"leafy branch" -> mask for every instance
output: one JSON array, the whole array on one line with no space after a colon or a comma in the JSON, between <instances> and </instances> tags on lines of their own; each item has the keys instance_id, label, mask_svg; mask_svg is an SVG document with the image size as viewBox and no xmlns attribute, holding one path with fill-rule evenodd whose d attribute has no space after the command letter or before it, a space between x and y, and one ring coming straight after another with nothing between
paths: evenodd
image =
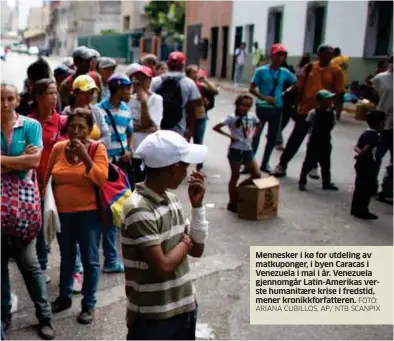
<instances>
[{"instance_id":1,"label":"leafy branch","mask_svg":"<svg viewBox=\"0 0 394 341\"><path fill-rule=\"evenodd\" d=\"M185 1L150 1L148 5L145 7L145 11L149 25L154 32L159 35L165 35L174 39L175 40L183 40L184 27L185 23Z\"/></svg>"}]
</instances>

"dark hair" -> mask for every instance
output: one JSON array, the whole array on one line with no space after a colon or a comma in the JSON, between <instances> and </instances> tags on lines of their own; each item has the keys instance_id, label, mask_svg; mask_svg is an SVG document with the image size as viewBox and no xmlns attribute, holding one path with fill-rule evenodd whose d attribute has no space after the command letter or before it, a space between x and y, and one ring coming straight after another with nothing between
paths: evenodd
<instances>
[{"instance_id":1,"label":"dark hair","mask_svg":"<svg viewBox=\"0 0 394 341\"><path fill-rule=\"evenodd\" d=\"M167 66L167 62L163 61L162 61L157 64L157 68L159 68L163 66Z\"/></svg>"},{"instance_id":2,"label":"dark hair","mask_svg":"<svg viewBox=\"0 0 394 341\"><path fill-rule=\"evenodd\" d=\"M339 47L334 48L334 52L333 50L334 56L340 56L341 55L341 51Z\"/></svg>"},{"instance_id":3,"label":"dark hair","mask_svg":"<svg viewBox=\"0 0 394 341\"><path fill-rule=\"evenodd\" d=\"M91 129L92 129L94 125L94 121L92 112L90 109L82 108L77 108L72 111L72 112L68 117L67 122L67 126L66 124L67 130L70 125L74 117L79 117L85 119L86 122L90 130Z\"/></svg>"},{"instance_id":4,"label":"dark hair","mask_svg":"<svg viewBox=\"0 0 394 341\"><path fill-rule=\"evenodd\" d=\"M171 171L173 165L168 165L170 166L167 166L159 168L152 168L145 166L144 172L145 171L147 177L151 177L151 176L155 177L159 176L165 172Z\"/></svg>"},{"instance_id":5,"label":"dark hair","mask_svg":"<svg viewBox=\"0 0 394 341\"><path fill-rule=\"evenodd\" d=\"M108 88L111 96L115 95L118 90L127 86L119 84L110 84L112 85L108 85Z\"/></svg>"},{"instance_id":6,"label":"dark hair","mask_svg":"<svg viewBox=\"0 0 394 341\"><path fill-rule=\"evenodd\" d=\"M242 101L246 99L251 101L251 106L253 103L253 99L250 95L246 94L239 94L235 101L236 110L235 108L235 115L237 116L239 115L238 110L239 105L243 102ZM237 128L241 127L242 123L242 117L240 117L236 120L235 125Z\"/></svg>"},{"instance_id":7,"label":"dark hair","mask_svg":"<svg viewBox=\"0 0 394 341\"><path fill-rule=\"evenodd\" d=\"M242 94L238 95L235 101L235 104L236 108L241 104L244 99L250 100L252 105L253 103L253 99L250 95L246 94Z\"/></svg>"},{"instance_id":8,"label":"dark hair","mask_svg":"<svg viewBox=\"0 0 394 341\"><path fill-rule=\"evenodd\" d=\"M47 61L40 57L34 63L30 64L28 68L27 69L27 74L29 79L34 83L39 80L42 79L47 78L47 79L51 77L51 69Z\"/></svg>"},{"instance_id":9,"label":"dark hair","mask_svg":"<svg viewBox=\"0 0 394 341\"><path fill-rule=\"evenodd\" d=\"M168 67L169 70L172 71L176 72L179 71L179 72L183 70L184 66L184 64L170 63L171 62L167 63Z\"/></svg>"},{"instance_id":10,"label":"dark hair","mask_svg":"<svg viewBox=\"0 0 394 341\"><path fill-rule=\"evenodd\" d=\"M366 121L369 127L372 128L378 128L381 121L385 120L386 115L383 111L375 110L371 110L373 111L369 111L366 115Z\"/></svg>"},{"instance_id":11,"label":"dark hair","mask_svg":"<svg viewBox=\"0 0 394 341\"><path fill-rule=\"evenodd\" d=\"M158 62L156 55L152 54L148 54L141 58L141 64L146 65L151 65L155 66L159 63Z\"/></svg>"},{"instance_id":12,"label":"dark hair","mask_svg":"<svg viewBox=\"0 0 394 341\"><path fill-rule=\"evenodd\" d=\"M50 85L55 84L56 86L56 82L53 80L48 78L44 78L37 81L33 84L32 92L33 106L35 108L37 108L38 103L37 102L37 98L35 97L43 95L47 90Z\"/></svg>"},{"instance_id":13,"label":"dark hair","mask_svg":"<svg viewBox=\"0 0 394 341\"><path fill-rule=\"evenodd\" d=\"M186 75L189 76L191 71L195 68L197 68L198 71L198 65L194 64L191 64L187 66L186 69Z\"/></svg>"},{"instance_id":14,"label":"dark hair","mask_svg":"<svg viewBox=\"0 0 394 341\"><path fill-rule=\"evenodd\" d=\"M303 67L307 64L310 63L311 59L311 57L310 53L306 52L308 53L304 53L299 63L298 62L298 67L302 68Z\"/></svg>"}]
</instances>

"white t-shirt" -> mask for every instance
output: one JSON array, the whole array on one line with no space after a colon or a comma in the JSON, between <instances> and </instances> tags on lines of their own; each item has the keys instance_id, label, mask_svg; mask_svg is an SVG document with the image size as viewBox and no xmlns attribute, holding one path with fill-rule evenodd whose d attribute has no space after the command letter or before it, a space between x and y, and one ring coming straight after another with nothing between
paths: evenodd
<instances>
[{"instance_id":1,"label":"white t-shirt","mask_svg":"<svg viewBox=\"0 0 394 341\"><path fill-rule=\"evenodd\" d=\"M393 129L393 73L387 71L377 74L371 81L379 96L379 101L377 109L382 111L386 113L387 117L386 118L384 129L388 130Z\"/></svg>"},{"instance_id":2,"label":"white t-shirt","mask_svg":"<svg viewBox=\"0 0 394 341\"><path fill-rule=\"evenodd\" d=\"M147 102L149 114L153 122L158 129L160 129L160 125L163 115L163 100L161 96L155 93L151 93L148 98ZM136 95L133 95L129 101L129 105L133 119L134 126L141 124L141 104L139 100L137 100ZM134 132L133 148L135 151L140 144L150 133L138 132Z\"/></svg>"},{"instance_id":3,"label":"white t-shirt","mask_svg":"<svg viewBox=\"0 0 394 341\"><path fill-rule=\"evenodd\" d=\"M244 65L245 63L245 50L240 50L238 47L235 51L235 55L237 56L236 59L236 63L239 65Z\"/></svg>"},{"instance_id":4,"label":"white t-shirt","mask_svg":"<svg viewBox=\"0 0 394 341\"><path fill-rule=\"evenodd\" d=\"M236 114L227 115L222 122L224 126L228 126L232 136L236 137L236 140L230 144L230 148L236 149L244 151L252 150L252 144L253 134L256 127L260 122L257 116L249 113L248 115L241 117L234 115Z\"/></svg>"}]
</instances>

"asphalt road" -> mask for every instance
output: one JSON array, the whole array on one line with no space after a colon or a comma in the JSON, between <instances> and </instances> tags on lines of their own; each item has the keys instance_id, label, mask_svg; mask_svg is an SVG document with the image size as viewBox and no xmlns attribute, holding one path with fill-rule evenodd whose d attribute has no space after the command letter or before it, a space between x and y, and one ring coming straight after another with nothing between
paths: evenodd
<instances>
[{"instance_id":1,"label":"asphalt road","mask_svg":"<svg viewBox=\"0 0 394 341\"><path fill-rule=\"evenodd\" d=\"M210 235L205 254L201 260L192 260L192 269L197 289L199 308L199 328L205 335L199 334L201 338L213 337L217 339L312 339L321 340L325 339L340 340L353 339L374 340L393 339L393 326L347 325L253 326L249 324L249 245L314 245L318 246L335 245L393 245L392 207L373 200L370 209L379 215L379 220L372 222L359 221L349 214L354 178L352 147L365 127L364 123L346 118L336 126L333 132L332 178L341 191L329 193L322 190L319 182L311 180L306 193L300 193L297 188L298 175L305 153L305 144L288 167L288 177L280 180L279 217L270 220L257 222L245 221L226 211L227 195L227 182L230 174L226 154L228 140L212 131L212 126L233 110L234 93L222 91L217 99L215 108L210 113L205 141L209 151L205 166L207 190L206 194L207 216L210 223ZM59 339L124 339L126 334L123 275L103 275L100 280L98 305L95 322L90 326L81 326L76 321L80 297L75 297L72 309L54 317ZM8 339L37 339L36 335L31 325L35 323L34 311L21 277L11 263L12 287L19 297L19 310L14 316L13 326L8 334ZM28 64L34 59L27 56L11 55L1 67L3 81L11 81L21 88ZM58 292L59 260L58 247L54 244L49 264L52 281L48 286L50 300L55 299ZM182 185L177 192L186 207L188 202L186 186ZM271 165L275 166L281 154L274 150ZM263 138L257 158L260 163L265 142ZM49 60L53 67L59 62L58 58ZM291 123L285 131L286 138L293 127ZM383 164L388 162L387 157Z\"/></svg>"}]
</instances>

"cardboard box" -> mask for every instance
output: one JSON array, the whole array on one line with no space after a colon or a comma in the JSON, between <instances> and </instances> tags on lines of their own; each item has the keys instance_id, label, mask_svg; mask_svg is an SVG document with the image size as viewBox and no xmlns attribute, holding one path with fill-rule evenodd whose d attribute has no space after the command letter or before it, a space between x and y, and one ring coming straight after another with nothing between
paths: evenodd
<instances>
[{"instance_id":1,"label":"cardboard box","mask_svg":"<svg viewBox=\"0 0 394 341\"><path fill-rule=\"evenodd\" d=\"M358 102L356 106L356 113L355 117L357 121L358 120L365 121L366 117L366 115L370 110L374 110L375 109L375 105L372 103L370 103Z\"/></svg>"},{"instance_id":2,"label":"cardboard box","mask_svg":"<svg viewBox=\"0 0 394 341\"><path fill-rule=\"evenodd\" d=\"M253 184L247 185L242 185L238 187L238 201L237 206L238 216L243 219L252 220L261 220L276 216L278 212L279 188L279 182L274 176L253 180Z\"/></svg>"}]
</instances>

